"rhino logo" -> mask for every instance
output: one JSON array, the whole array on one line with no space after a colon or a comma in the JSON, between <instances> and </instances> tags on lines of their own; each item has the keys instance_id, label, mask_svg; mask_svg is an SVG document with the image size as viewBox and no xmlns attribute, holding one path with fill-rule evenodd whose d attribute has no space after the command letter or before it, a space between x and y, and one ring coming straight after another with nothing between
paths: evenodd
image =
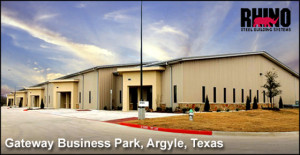
<instances>
[{"instance_id":1,"label":"rhino logo","mask_svg":"<svg viewBox=\"0 0 300 155\"><path fill-rule=\"evenodd\" d=\"M264 25L264 27L271 27L270 24L270 23L275 24L277 23L279 17L275 20L269 17L256 17L254 20L253 28L254 26L255 28L257 24L259 28L260 27L262 26L260 26L261 24Z\"/></svg>"}]
</instances>

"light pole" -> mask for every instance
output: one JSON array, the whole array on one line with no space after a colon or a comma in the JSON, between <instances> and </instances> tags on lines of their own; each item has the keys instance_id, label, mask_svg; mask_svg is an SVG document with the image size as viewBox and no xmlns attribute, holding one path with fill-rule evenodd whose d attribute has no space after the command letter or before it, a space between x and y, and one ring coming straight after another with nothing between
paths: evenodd
<instances>
[{"instance_id":1,"label":"light pole","mask_svg":"<svg viewBox=\"0 0 300 155\"><path fill-rule=\"evenodd\" d=\"M144 104L143 101L143 67L142 52L142 0L141 2L141 36L140 34L141 40L141 46L140 61L141 61L140 64L140 98L141 96L138 109L138 119L140 120L144 120L145 118L145 107L141 105Z\"/></svg>"}]
</instances>

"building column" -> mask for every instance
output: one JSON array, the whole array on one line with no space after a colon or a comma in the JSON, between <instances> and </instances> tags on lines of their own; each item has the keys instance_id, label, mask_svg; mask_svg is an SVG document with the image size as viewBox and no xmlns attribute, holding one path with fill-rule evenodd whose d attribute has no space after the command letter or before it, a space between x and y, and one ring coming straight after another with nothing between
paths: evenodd
<instances>
[{"instance_id":1,"label":"building column","mask_svg":"<svg viewBox=\"0 0 300 155\"><path fill-rule=\"evenodd\" d=\"M123 106L122 111L129 111L129 87L127 86L123 86L123 94L122 95L123 103L122 108Z\"/></svg>"}]
</instances>

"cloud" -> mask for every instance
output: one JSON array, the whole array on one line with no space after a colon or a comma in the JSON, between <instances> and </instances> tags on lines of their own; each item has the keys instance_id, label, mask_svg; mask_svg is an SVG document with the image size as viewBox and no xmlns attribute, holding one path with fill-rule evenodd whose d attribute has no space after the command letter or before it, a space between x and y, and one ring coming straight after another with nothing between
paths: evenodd
<instances>
[{"instance_id":1,"label":"cloud","mask_svg":"<svg viewBox=\"0 0 300 155\"><path fill-rule=\"evenodd\" d=\"M76 5L74 6L77 8L86 8L87 4L82 2L80 3L79 3Z\"/></svg>"},{"instance_id":2,"label":"cloud","mask_svg":"<svg viewBox=\"0 0 300 155\"><path fill-rule=\"evenodd\" d=\"M30 86L34 84L40 83L45 81L45 79L44 75L38 72L37 73L38 68L32 68L32 67L21 63L13 58L7 57L6 57L2 59L1 66L2 70L1 75L2 80L6 81L9 83L13 83L10 85L17 86Z\"/></svg>"},{"instance_id":3,"label":"cloud","mask_svg":"<svg viewBox=\"0 0 300 155\"><path fill-rule=\"evenodd\" d=\"M257 33L255 38L253 42L252 49L252 51L257 51L258 49L259 42L260 34L261 33Z\"/></svg>"},{"instance_id":4,"label":"cloud","mask_svg":"<svg viewBox=\"0 0 300 155\"><path fill-rule=\"evenodd\" d=\"M1 85L1 96L5 96L11 92L13 91L13 89L6 85Z\"/></svg>"},{"instance_id":5,"label":"cloud","mask_svg":"<svg viewBox=\"0 0 300 155\"><path fill-rule=\"evenodd\" d=\"M38 21L47 20L55 17L59 15L60 14L40 14L42 15L37 15L34 19L34 21Z\"/></svg>"},{"instance_id":6,"label":"cloud","mask_svg":"<svg viewBox=\"0 0 300 155\"><path fill-rule=\"evenodd\" d=\"M135 18L129 15L126 14L132 11L137 9L122 9L124 10L119 10L111 12L104 14L103 19L108 20L112 20L118 22L130 22L128 21L133 19Z\"/></svg>"},{"instance_id":7,"label":"cloud","mask_svg":"<svg viewBox=\"0 0 300 155\"><path fill-rule=\"evenodd\" d=\"M156 33L166 33L178 35L185 38L188 38L188 35L184 33L176 28L169 25L162 25L163 23L163 21L159 21L161 22L154 23L154 24L150 26L150 29L154 31Z\"/></svg>"},{"instance_id":8,"label":"cloud","mask_svg":"<svg viewBox=\"0 0 300 155\"><path fill-rule=\"evenodd\" d=\"M64 74L58 73L48 73L46 77L47 80L51 80L64 76Z\"/></svg>"},{"instance_id":9,"label":"cloud","mask_svg":"<svg viewBox=\"0 0 300 155\"><path fill-rule=\"evenodd\" d=\"M117 62L117 56L110 51L106 49L101 48L97 46L89 44L84 44L73 42L68 39L60 34L39 26L35 24L25 22L18 19L14 17L10 16L4 11L2 11L1 14L1 23L18 28L27 32L34 37L42 40L48 43L56 45L61 47L65 49L70 53L68 54L73 54L89 63L93 64L94 65L105 64L109 64Z\"/></svg>"},{"instance_id":10,"label":"cloud","mask_svg":"<svg viewBox=\"0 0 300 155\"><path fill-rule=\"evenodd\" d=\"M188 49L187 47L188 43L189 35L181 30L177 27L167 24L162 20L153 23L145 26L143 41L143 50L149 58L153 58L157 60L166 60L178 57L186 56L185 54Z\"/></svg>"},{"instance_id":11,"label":"cloud","mask_svg":"<svg viewBox=\"0 0 300 155\"><path fill-rule=\"evenodd\" d=\"M47 45L41 44L40 47L43 48L49 48Z\"/></svg>"},{"instance_id":12,"label":"cloud","mask_svg":"<svg viewBox=\"0 0 300 155\"><path fill-rule=\"evenodd\" d=\"M202 52L207 52L204 54L212 54L211 51L202 50L206 48L206 47L212 40L217 33L223 26L221 23L225 20L227 15L232 7L232 2L225 2L221 3L217 3L213 5L208 5L208 7L203 8L199 14L201 14L201 16L195 18L196 26L198 27L192 28L195 37L193 37L190 41L190 54L188 55L198 55ZM209 47L206 49L210 49Z\"/></svg>"}]
</instances>

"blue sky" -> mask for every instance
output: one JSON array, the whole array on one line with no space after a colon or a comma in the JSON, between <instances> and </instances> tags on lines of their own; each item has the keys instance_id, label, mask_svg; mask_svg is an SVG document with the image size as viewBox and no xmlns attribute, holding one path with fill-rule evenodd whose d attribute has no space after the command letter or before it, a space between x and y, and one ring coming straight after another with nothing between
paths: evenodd
<instances>
[{"instance_id":1,"label":"blue sky","mask_svg":"<svg viewBox=\"0 0 300 155\"><path fill-rule=\"evenodd\" d=\"M50 2L43 1L39 2L1 2L1 95L13 90L16 85L19 90L22 86L26 87L95 66L100 65L135 62L139 62L140 42L140 2L101 2L94 1L84 2L58 1ZM143 2L143 43L144 61L165 60L185 56L194 56L229 53L256 51L264 50L297 72L299 71L299 2L265 2L261 1L249 2L182 2L178 1L172 2L160 2ZM292 15L291 32L240 32L240 8L290 8Z\"/></svg>"}]
</instances>

